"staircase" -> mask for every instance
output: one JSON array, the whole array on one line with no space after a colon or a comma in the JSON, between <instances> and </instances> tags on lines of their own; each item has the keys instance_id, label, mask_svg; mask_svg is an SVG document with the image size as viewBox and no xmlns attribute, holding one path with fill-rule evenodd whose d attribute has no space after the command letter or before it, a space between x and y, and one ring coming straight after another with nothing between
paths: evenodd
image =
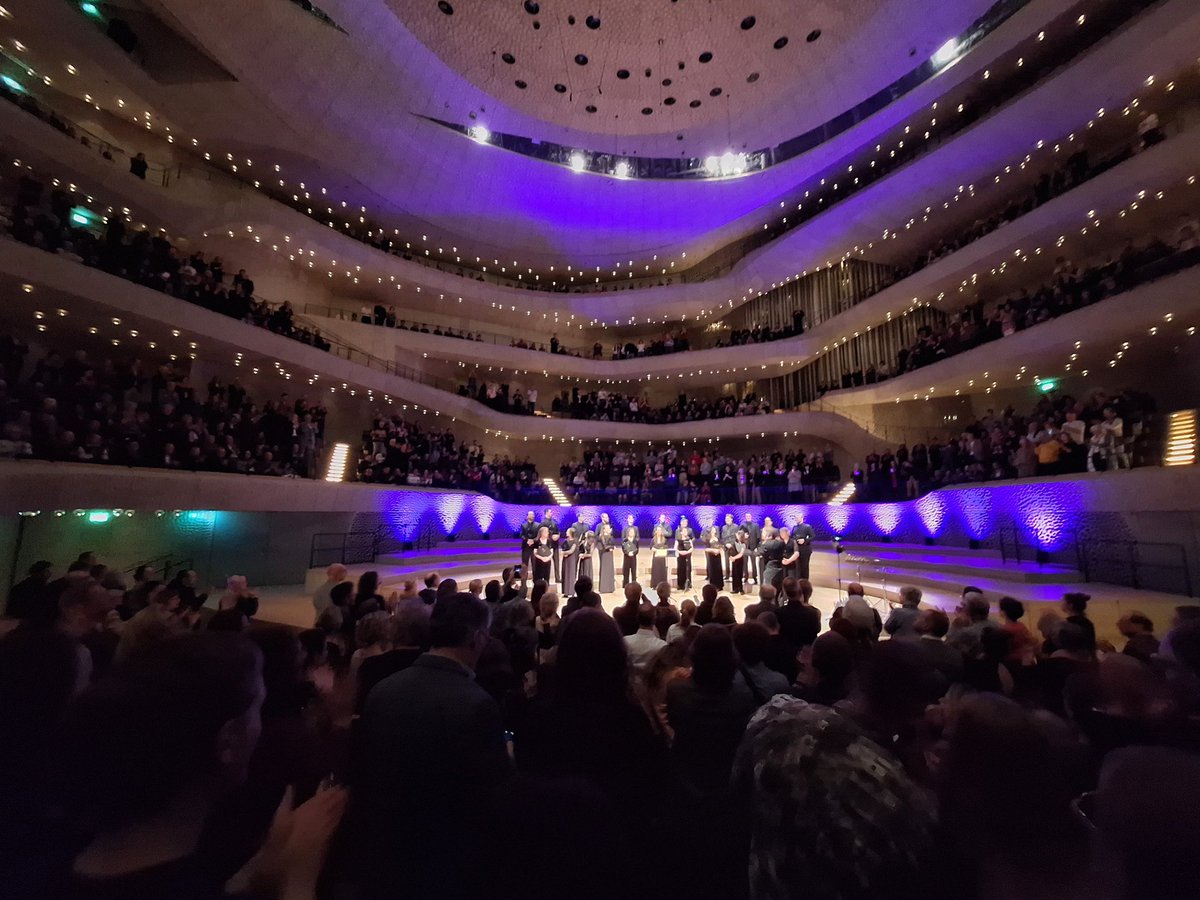
<instances>
[{"instance_id":1,"label":"staircase","mask_svg":"<svg viewBox=\"0 0 1200 900\"><path fill-rule=\"evenodd\" d=\"M542 482L558 506L563 507L569 507L573 505L570 499L561 488L555 480L549 477L545 477Z\"/></svg>"},{"instance_id":2,"label":"staircase","mask_svg":"<svg viewBox=\"0 0 1200 900\"><path fill-rule=\"evenodd\" d=\"M1176 411L1169 414L1167 427L1163 465L1170 467L1196 464L1197 432L1197 411L1193 409Z\"/></svg>"}]
</instances>

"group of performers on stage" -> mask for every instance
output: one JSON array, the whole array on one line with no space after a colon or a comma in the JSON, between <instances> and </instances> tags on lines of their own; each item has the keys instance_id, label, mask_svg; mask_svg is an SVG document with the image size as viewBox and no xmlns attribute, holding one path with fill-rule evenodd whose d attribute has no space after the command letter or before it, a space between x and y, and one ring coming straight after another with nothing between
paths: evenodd
<instances>
[{"instance_id":1,"label":"group of performers on stage","mask_svg":"<svg viewBox=\"0 0 1200 900\"><path fill-rule=\"evenodd\" d=\"M785 576L807 579L815 532L800 516L792 526L775 527L769 516L760 527L747 512L739 525L732 514L725 514L723 526L713 525L698 534L685 515L673 528L665 513L660 515L649 541L651 587L669 581L668 558L674 558L677 588L691 590L694 556L703 554L704 580L723 590L728 580L734 593L745 593L746 584L773 584L778 591ZM643 549L642 536L631 514L618 535L607 512L594 530L581 520L562 530L553 517L554 509L547 509L540 521L531 509L521 527L522 582L532 579L561 584L564 596L573 592L577 578L591 577L599 593L615 591L615 556L620 553L623 586L637 580L639 554Z\"/></svg>"}]
</instances>

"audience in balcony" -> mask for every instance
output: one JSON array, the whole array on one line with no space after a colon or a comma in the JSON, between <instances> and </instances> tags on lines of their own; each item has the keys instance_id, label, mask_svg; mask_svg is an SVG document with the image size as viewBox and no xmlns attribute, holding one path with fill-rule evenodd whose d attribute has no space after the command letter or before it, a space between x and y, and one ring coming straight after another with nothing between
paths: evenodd
<instances>
[{"instance_id":1,"label":"audience in balcony","mask_svg":"<svg viewBox=\"0 0 1200 900\"><path fill-rule=\"evenodd\" d=\"M681 393L675 402L661 407L652 407L645 394L638 396L604 389L588 392L574 388L569 392L565 390L552 400L551 413L563 417L597 421L630 422L657 424L768 414L772 411L770 405L752 393L740 398L730 395L715 399L695 399Z\"/></svg>"},{"instance_id":2,"label":"audience in balcony","mask_svg":"<svg viewBox=\"0 0 1200 900\"><path fill-rule=\"evenodd\" d=\"M11 212L11 234L17 241L60 254L150 288L325 351L332 349L317 327L297 322L290 302L275 306L254 295L255 284L242 269L227 283L224 263L218 255L207 259L202 251L187 253L172 245L163 235L144 230L128 232L124 219L115 214L110 216L102 234L70 224L71 199L65 192L55 189L47 197L44 184L22 176Z\"/></svg>"},{"instance_id":3,"label":"audience in balcony","mask_svg":"<svg viewBox=\"0 0 1200 900\"><path fill-rule=\"evenodd\" d=\"M1200 227L1194 217L1183 216L1168 239L1155 237L1140 245L1127 240L1120 253L1084 267L1078 266L1065 256L1057 256L1051 278L1033 290L1026 289L986 307L982 302L950 315L943 326L921 326L913 344L898 351L894 367L885 363L843 372L839 383L818 386L818 396L840 388L849 388L879 382L923 367L1034 326L1196 264L1200 262Z\"/></svg>"},{"instance_id":4,"label":"audience in balcony","mask_svg":"<svg viewBox=\"0 0 1200 900\"><path fill-rule=\"evenodd\" d=\"M326 410L321 405L285 394L260 406L255 404L237 379L228 384L215 377L203 388L192 387L184 371L174 363L149 364L137 358L96 360L80 349L67 357L53 350L25 372L27 347L9 336L0 337L0 456L186 470L315 478L323 440Z\"/></svg>"},{"instance_id":5,"label":"audience in balcony","mask_svg":"<svg viewBox=\"0 0 1200 900\"><path fill-rule=\"evenodd\" d=\"M842 475L834 460L832 448L807 454L802 450L789 450L740 458L727 456L720 452L668 448L660 450L584 450L582 461L570 460L559 468L559 484L578 503L748 504L757 503L813 502L837 490Z\"/></svg>"},{"instance_id":6,"label":"audience in balcony","mask_svg":"<svg viewBox=\"0 0 1200 900\"><path fill-rule=\"evenodd\" d=\"M871 454L850 474L857 487L855 500L882 501L913 498L940 487L963 483L1130 468L1132 460L1142 461L1154 410L1153 399L1133 391L1111 394L1098 390L1080 398L1043 396L1029 415L1019 415L1011 406L997 414L990 410L983 416L957 427L957 433L929 437L928 441Z\"/></svg>"},{"instance_id":7,"label":"audience in balcony","mask_svg":"<svg viewBox=\"0 0 1200 900\"><path fill-rule=\"evenodd\" d=\"M479 443L457 443L451 429L426 429L419 424L401 417L379 414L363 434L361 451L357 466L359 480L370 483L467 489L478 491L502 499L528 499L536 493L539 500L544 495L536 468L528 459L518 460L495 455L488 461Z\"/></svg>"}]
</instances>

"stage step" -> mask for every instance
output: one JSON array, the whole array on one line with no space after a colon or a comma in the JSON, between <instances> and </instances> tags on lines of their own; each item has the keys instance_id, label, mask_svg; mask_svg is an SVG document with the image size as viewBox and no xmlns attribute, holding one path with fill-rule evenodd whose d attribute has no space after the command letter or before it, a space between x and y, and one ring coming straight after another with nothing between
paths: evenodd
<instances>
[{"instance_id":1,"label":"stage step","mask_svg":"<svg viewBox=\"0 0 1200 900\"><path fill-rule=\"evenodd\" d=\"M867 569L889 575L896 573L936 572L948 576L961 577L965 583L980 578L1023 583L1072 583L1082 580L1081 574L1074 568L1058 564L1039 564L1035 562L1003 562L996 556L960 553L956 554L944 554L931 548L925 548L931 552L919 555L880 549L867 553L843 553L842 568Z\"/></svg>"}]
</instances>

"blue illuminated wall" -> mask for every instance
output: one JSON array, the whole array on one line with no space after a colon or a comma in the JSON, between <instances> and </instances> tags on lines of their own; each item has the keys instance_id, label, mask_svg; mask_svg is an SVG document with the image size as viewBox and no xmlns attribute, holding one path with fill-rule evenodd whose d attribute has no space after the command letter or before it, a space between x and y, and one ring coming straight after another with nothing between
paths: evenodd
<instances>
[{"instance_id":1,"label":"blue illuminated wall","mask_svg":"<svg viewBox=\"0 0 1200 900\"><path fill-rule=\"evenodd\" d=\"M793 523L800 514L816 529L819 539L827 540L836 535L851 541L891 541L917 544L929 537L946 544L966 544L969 540L988 541L1002 528L1015 529L1024 542L1050 552L1066 548L1086 509L1095 482L1066 480L954 488L938 491L914 501L895 503L829 505L625 506L582 506L552 509L561 527L579 519L593 527L607 511L616 528L621 528L631 513L643 535L649 535L659 515L665 512L673 526L683 514L697 527L723 523L726 512L740 522L747 511L760 523L769 515L776 525ZM408 491L381 491L381 514L399 539L409 539L412 525L431 526L443 535L509 537L520 527L530 507L499 502L478 494ZM544 508L534 510L540 520Z\"/></svg>"}]
</instances>

